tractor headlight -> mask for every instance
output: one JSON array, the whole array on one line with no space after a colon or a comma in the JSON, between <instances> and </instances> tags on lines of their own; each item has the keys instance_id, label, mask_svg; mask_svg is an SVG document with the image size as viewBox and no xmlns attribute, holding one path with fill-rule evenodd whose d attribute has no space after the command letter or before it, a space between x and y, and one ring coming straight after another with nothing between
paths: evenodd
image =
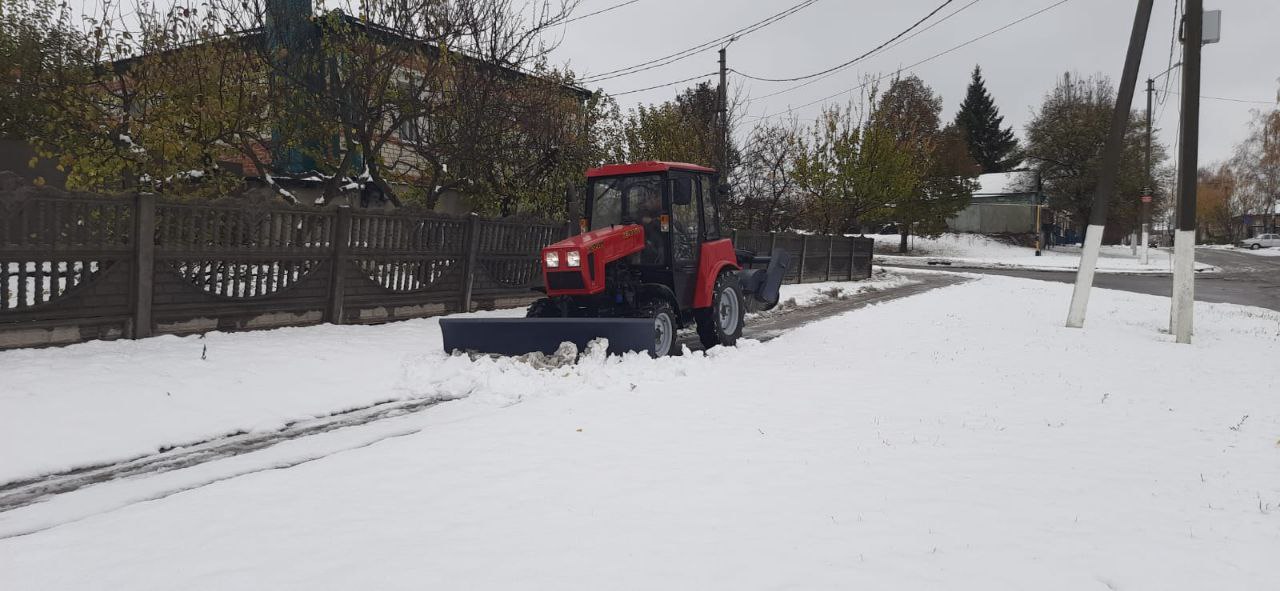
<instances>
[{"instance_id":1,"label":"tractor headlight","mask_svg":"<svg viewBox=\"0 0 1280 591\"><path fill-rule=\"evenodd\" d=\"M580 266L580 251L570 251L566 253L566 265L569 267L575 267L575 268Z\"/></svg>"},{"instance_id":2,"label":"tractor headlight","mask_svg":"<svg viewBox=\"0 0 1280 591\"><path fill-rule=\"evenodd\" d=\"M546 267L551 268L555 268L559 267L560 261L559 255L556 251L545 252L544 259Z\"/></svg>"}]
</instances>

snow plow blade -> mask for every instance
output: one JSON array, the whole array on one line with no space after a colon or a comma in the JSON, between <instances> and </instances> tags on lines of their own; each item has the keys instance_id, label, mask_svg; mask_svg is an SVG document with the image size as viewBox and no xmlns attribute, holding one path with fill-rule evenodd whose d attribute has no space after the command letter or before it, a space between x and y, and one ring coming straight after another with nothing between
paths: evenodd
<instances>
[{"instance_id":1,"label":"snow plow blade","mask_svg":"<svg viewBox=\"0 0 1280 591\"><path fill-rule=\"evenodd\" d=\"M458 319L442 318L439 322L443 335L443 345L446 353L457 351L505 355L521 355L538 351L548 355L554 354L562 342L573 342L580 351L585 351L589 342L597 338L608 339L608 354L621 354L628 351L651 352L655 344L655 326L653 320L630 318L478 318Z\"/></svg>"}]
</instances>

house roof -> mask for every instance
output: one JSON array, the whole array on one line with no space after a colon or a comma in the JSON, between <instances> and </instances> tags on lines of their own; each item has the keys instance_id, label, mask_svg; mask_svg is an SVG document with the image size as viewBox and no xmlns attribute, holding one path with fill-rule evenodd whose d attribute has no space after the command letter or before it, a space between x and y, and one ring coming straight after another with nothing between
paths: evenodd
<instances>
[{"instance_id":1,"label":"house roof","mask_svg":"<svg viewBox=\"0 0 1280 591\"><path fill-rule=\"evenodd\" d=\"M698 172L715 173L714 169L688 163L661 161L643 161L626 164L610 164L588 170L585 175L589 178L656 172L665 172L671 170Z\"/></svg>"},{"instance_id":2,"label":"house roof","mask_svg":"<svg viewBox=\"0 0 1280 591\"><path fill-rule=\"evenodd\" d=\"M974 192L974 196L1018 195L1033 194L1035 190L1029 190L1031 178L1028 178L1029 173L1025 171L1010 171L1012 172L982 174L978 178L979 186L978 190Z\"/></svg>"},{"instance_id":3,"label":"house roof","mask_svg":"<svg viewBox=\"0 0 1280 591\"><path fill-rule=\"evenodd\" d=\"M362 27L384 36L416 41L427 51L438 55L441 49L438 45L401 34L391 29L364 21L357 17L347 14L339 9L334 10L345 22L355 26ZM219 42L229 40L249 41L262 37L267 32L262 28L255 28L233 33L208 41L202 41L181 47L163 50L159 53L170 53L212 42ZM504 64L495 63L457 49L449 49L452 53L471 61L500 69L516 76L532 78L541 78L537 74ZM584 101L592 95L592 91L573 84L561 83L560 86L576 95ZM128 67L142 56L134 55L110 63L116 67ZM313 24L321 26L323 14L310 18Z\"/></svg>"}]
</instances>

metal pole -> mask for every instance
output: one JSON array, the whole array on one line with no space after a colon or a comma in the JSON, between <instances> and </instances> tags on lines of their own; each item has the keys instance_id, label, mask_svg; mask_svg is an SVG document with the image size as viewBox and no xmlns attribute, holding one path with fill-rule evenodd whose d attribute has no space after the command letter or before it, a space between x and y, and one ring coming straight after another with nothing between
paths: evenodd
<instances>
[{"instance_id":1,"label":"metal pole","mask_svg":"<svg viewBox=\"0 0 1280 591\"><path fill-rule=\"evenodd\" d=\"M1140 261L1143 266L1149 264L1149 247L1150 211L1154 190L1154 183L1152 171L1152 109L1154 89L1154 79L1147 79L1147 85L1146 110L1145 114L1146 132L1146 139L1144 163L1145 180L1140 212L1141 234L1141 252Z\"/></svg>"},{"instance_id":2,"label":"metal pole","mask_svg":"<svg viewBox=\"0 0 1280 591\"><path fill-rule=\"evenodd\" d=\"M1175 237L1172 312L1174 334L1178 343L1190 343L1193 326L1194 266L1198 161L1199 107L1203 15L1203 0L1187 0L1184 17L1183 62L1181 119L1182 139L1179 149L1178 195L1178 227Z\"/></svg>"},{"instance_id":3,"label":"metal pole","mask_svg":"<svg viewBox=\"0 0 1280 591\"><path fill-rule=\"evenodd\" d=\"M1108 200L1116 185L1126 126L1130 117L1130 110L1154 0L1139 0L1130 39L1109 135L1105 144L1100 174L1085 239L1066 326L1076 328L1083 327L1089 296L1106 221Z\"/></svg>"}]
</instances>

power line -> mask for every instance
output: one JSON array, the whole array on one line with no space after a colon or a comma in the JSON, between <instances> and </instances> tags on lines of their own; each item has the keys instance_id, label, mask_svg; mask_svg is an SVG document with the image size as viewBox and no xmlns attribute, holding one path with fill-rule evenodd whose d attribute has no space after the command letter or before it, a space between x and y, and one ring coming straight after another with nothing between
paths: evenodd
<instances>
[{"instance_id":1,"label":"power line","mask_svg":"<svg viewBox=\"0 0 1280 591\"><path fill-rule=\"evenodd\" d=\"M955 1L953 0L945 0L941 4L907 28L874 48L854 58L822 71L806 75L788 78L771 78L754 76L737 70L730 70L749 79L765 82L795 82L817 77L845 68L860 61L906 35Z\"/></svg>"},{"instance_id":2,"label":"power line","mask_svg":"<svg viewBox=\"0 0 1280 591\"><path fill-rule=\"evenodd\" d=\"M582 78L580 83L592 83L628 75L671 64L710 49L718 45L741 37L784 19L789 16L821 0L805 0L789 8L752 24L717 38L668 55L630 66L619 68L598 74Z\"/></svg>"},{"instance_id":3,"label":"power line","mask_svg":"<svg viewBox=\"0 0 1280 591\"><path fill-rule=\"evenodd\" d=\"M641 0L630 0L605 8L589 13L568 19L556 24L566 24L601 14L639 2Z\"/></svg>"},{"instance_id":4,"label":"power line","mask_svg":"<svg viewBox=\"0 0 1280 591\"><path fill-rule=\"evenodd\" d=\"M920 30L896 42L879 52L881 54L891 50L941 24L976 4L982 0L971 0L970 2L943 17ZM800 84L794 85L747 101L747 103L762 100L786 93L805 87L836 74L838 72L831 72L831 73L806 81Z\"/></svg>"},{"instance_id":5,"label":"power line","mask_svg":"<svg viewBox=\"0 0 1280 591\"><path fill-rule=\"evenodd\" d=\"M1205 95L1200 95L1200 99L1205 99L1222 101L1240 103L1271 105L1277 104L1275 101L1267 101L1243 99L1225 97L1221 97ZM1181 96L1181 92L1170 91L1166 94Z\"/></svg>"},{"instance_id":6,"label":"power line","mask_svg":"<svg viewBox=\"0 0 1280 591\"><path fill-rule=\"evenodd\" d=\"M1181 0L1175 0L1175 4L1173 14L1172 32L1171 32L1167 71L1173 68L1175 49L1177 43L1178 31L1179 31ZM1165 83L1161 91L1161 97L1160 104L1162 108L1165 103L1164 93L1167 93L1172 76L1166 78Z\"/></svg>"},{"instance_id":7,"label":"power line","mask_svg":"<svg viewBox=\"0 0 1280 591\"><path fill-rule=\"evenodd\" d=\"M718 71L709 73L671 82L643 88L616 93L607 93L611 96L615 97L635 93L667 87L699 79L718 75Z\"/></svg>"},{"instance_id":8,"label":"power line","mask_svg":"<svg viewBox=\"0 0 1280 591\"><path fill-rule=\"evenodd\" d=\"M789 108L776 114L756 117L753 119L758 120L775 117L814 105L865 87L870 84L898 75L902 71L909 70L970 45L1042 14L1071 0L1058 0L1058 1L995 29L900 69L900 71L878 77L853 87L796 107Z\"/></svg>"}]
</instances>

